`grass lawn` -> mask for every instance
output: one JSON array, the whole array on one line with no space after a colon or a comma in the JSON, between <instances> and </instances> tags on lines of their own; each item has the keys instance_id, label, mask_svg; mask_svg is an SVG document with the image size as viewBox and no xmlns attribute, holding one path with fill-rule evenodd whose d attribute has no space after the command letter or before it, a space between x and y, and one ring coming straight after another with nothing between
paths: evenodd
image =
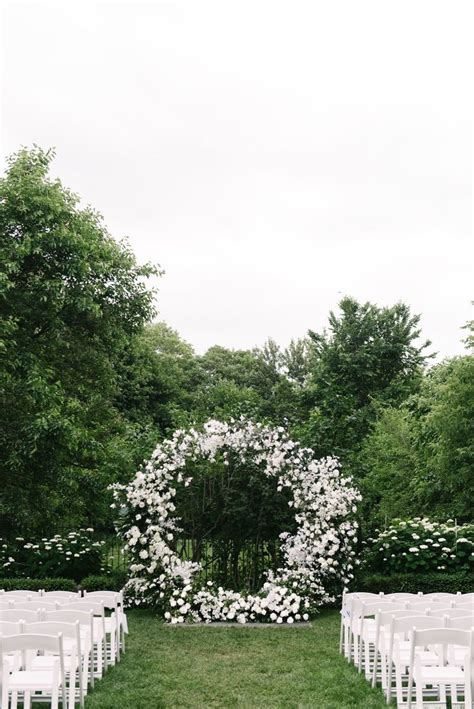
<instances>
[{"instance_id":1,"label":"grass lawn","mask_svg":"<svg viewBox=\"0 0 474 709\"><path fill-rule=\"evenodd\" d=\"M352 709L356 707L367 709L386 707L381 691L375 690L338 654L339 614L334 611L323 612L313 623L311 628L260 629L171 627L164 624L149 611L130 611L130 632L127 651L121 662L109 671L86 699L86 709L152 709L178 707L198 709L206 707L293 708Z\"/></svg>"}]
</instances>

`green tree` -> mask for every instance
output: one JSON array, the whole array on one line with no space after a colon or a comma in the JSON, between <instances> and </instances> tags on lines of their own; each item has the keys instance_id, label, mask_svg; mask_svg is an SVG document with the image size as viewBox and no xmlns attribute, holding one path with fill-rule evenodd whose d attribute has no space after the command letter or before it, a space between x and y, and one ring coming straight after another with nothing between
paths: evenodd
<instances>
[{"instance_id":1,"label":"green tree","mask_svg":"<svg viewBox=\"0 0 474 709\"><path fill-rule=\"evenodd\" d=\"M108 234L100 216L89 208L81 209L76 196L47 174L54 153L35 148L21 151L10 159L5 177L0 181L0 303L1 307L0 384L2 395L0 410L1 447L0 478L0 523L3 529L49 528L69 521L86 521L104 513L105 497L98 494L110 480L120 475L128 461L123 457L125 439L132 434L113 403L119 387L116 366L134 338L152 314L153 293L146 286L145 279L158 271L150 266L139 266L126 243L118 243Z\"/></svg>"},{"instance_id":2,"label":"green tree","mask_svg":"<svg viewBox=\"0 0 474 709\"><path fill-rule=\"evenodd\" d=\"M365 437L376 419L377 406L386 405L398 405L418 388L426 358L423 352L430 342L419 345L414 344L420 335L418 315L411 315L408 307L400 302L394 306L381 308L370 303L360 304L354 299L346 297L339 304L341 314L329 313L329 330L322 333L308 332L312 342L308 382L304 392L306 419L300 429L301 438L321 455L335 454L354 472L360 474L357 458Z\"/></svg>"},{"instance_id":3,"label":"green tree","mask_svg":"<svg viewBox=\"0 0 474 709\"><path fill-rule=\"evenodd\" d=\"M380 409L378 418L364 444L362 454L366 475L361 482L365 523L369 527L380 525L396 517L406 518L421 515L446 519L450 517L468 521L473 518L474 500L474 357L466 356L446 361L430 369L424 377L419 392L411 397L398 408L390 407Z\"/></svg>"}]
</instances>

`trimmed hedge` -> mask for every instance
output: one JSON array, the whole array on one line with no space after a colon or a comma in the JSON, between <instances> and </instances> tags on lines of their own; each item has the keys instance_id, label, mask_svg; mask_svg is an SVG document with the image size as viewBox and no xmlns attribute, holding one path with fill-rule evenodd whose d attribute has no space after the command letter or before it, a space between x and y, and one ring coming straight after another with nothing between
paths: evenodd
<instances>
[{"instance_id":1,"label":"trimmed hedge","mask_svg":"<svg viewBox=\"0 0 474 709\"><path fill-rule=\"evenodd\" d=\"M81 588L90 592L103 590L120 591L124 586L127 580L127 576L125 572L121 571L115 571L107 575L91 575L83 579L80 584Z\"/></svg>"},{"instance_id":2,"label":"trimmed hedge","mask_svg":"<svg viewBox=\"0 0 474 709\"><path fill-rule=\"evenodd\" d=\"M96 591L107 590L118 591L122 589L127 580L127 576L125 572L121 571L115 571L107 575L91 575L85 578L78 584L73 579L57 578L32 579L24 578L0 578L0 589L6 591L23 590L40 591L38 590L53 591L70 591L75 592L79 589L83 589L91 592Z\"/></svg>"},{"instance_id":3,"label":"trimmed hedge","mask_svg":"<svg viewBox=\"0 0 474 709\"><path fill-rule=\"evenodd\" d=\"M38 590L53 591L77 591L77 584L73 579L57 578L29 579L28 578L0 578L0 588L6 591L23 590L40 591Z\"/></svg>"},{"instance_id":4,"label":"trimmed hedge","mask_svg":"<svg viewBox=\"0 0 474 709\"><path fill-rule=\"evenodd\" d=\"M460 572L454 573L406 574L385 575L381 574L361 575L354 586L354 590L377 593L382 592L386 594L401 592L416 593L420 591L424 593L434 593L438 592L451 593L468 593L474 591L474 574Z\"/></svg>"}]
</instances>

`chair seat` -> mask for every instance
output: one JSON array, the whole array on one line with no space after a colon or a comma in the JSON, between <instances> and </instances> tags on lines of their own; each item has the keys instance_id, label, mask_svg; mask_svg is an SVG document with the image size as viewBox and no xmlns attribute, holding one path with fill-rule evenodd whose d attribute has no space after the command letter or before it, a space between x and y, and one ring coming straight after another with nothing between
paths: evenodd
<instances>
[{"instance_id":1,"label":"chair seat","mask_svg":"<svg viewBox=\"0 0 474 709\"><path fill-rule=\"evenodd\" d=\"M50 655L36 656L32 661L32 668L34 671L41 670L52 670L55 661L59 659L59 656ZM72 657L69 655L64 655L64 663L65 671L68 672L77 670L77 662L75 662L73 666Z\"/></svg>"},{"instance_id":2,"label":"chair seat","mask_svg":"<svg viewBox=\"0 0 474 709\"><path fill-rule=\"evenodd\" d=\"M440 660L439 656L435 652L422 650L424 651L417 651L416 655L420 658L422 665L438 665ZM398 653L400 664L408 667L410 663L410 648L404 648Z\"/></svg>"},{"instance_id":3,"label":"chair seat","mask_svg":"<svg viewBox=\"0 0 474 709\"><path fill-rule=\"evenodd\" d=\"M437 666L426 666L421 669L420 681L424 684L433 684L444 683L448 684L457 683L464 683L464 673L461 668L454 666ZM415 682L417 678L415 674Z\"/></svg>"},{"instance_id":4,"label":"chair seat","mask_svg":"<svg viewBox=\"0 0 474 709\"><path fill-rule=\"evenodd\" d=\"M40 670L14 671L10 676L8 682L9 689L14 691L23 690L30 691L50 689L53 682L53 671L48 669L44 669Z\"/></svg>"},{"instance_id":5,"label":"chair seat","mask_svg":"<svg viewBox=\"0 0 474 709\"><path fill-rule=\"evenodd\" d=\"M460 666L464 666L466 659L467 650L465 647L455 646L449 649L448 659L449 665Z\"/></svg>"}]
</instances>

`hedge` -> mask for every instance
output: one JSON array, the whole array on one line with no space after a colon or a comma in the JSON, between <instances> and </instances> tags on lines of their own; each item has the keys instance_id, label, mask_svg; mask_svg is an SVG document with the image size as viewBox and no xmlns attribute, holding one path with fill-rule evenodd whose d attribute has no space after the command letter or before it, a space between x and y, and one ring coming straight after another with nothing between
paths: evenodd
<instances>
[{"instance_id":1,"label":"hedge","mask_svg":"<svg viewBox=\"0 0 474 709\"><path fill-rule=\"evenodd\" d=\"M0 590L8 591L21 590L26 590L37 591L41 590L50 591L70 591L75 592L80 589L91 591L110 590L117 591L121 590L125 584L127 579L126 573L122 571L115 571L107 575L91 575L85 578L78 584L73 579L57 578L30 579L26 578L0 578Z\"/></svg>"},{"instance_id":2,"label":"hedge","mask_svg":"<svg viewBox=\"0 0 474 709\"><path fill-rule=\"evenodd\" d=\"M118 591L122 590L127 580L127 576L125 572L121 571L115 571L107 575L91 575L83 579L80 584L80 588L89 592L105 590Z\"/></svg>"},{"instance_id":3,"label":"hedge","mask_svg":"<svg viewBox=\"0 0 474 709\"><path fill-rule=\"evenodd\" d=\"M401 592L415 593L419 592L428 593L442 592L447 593L468 593L474 591L474 575L466 572L455 572L457 573L403 574L386 575L380 574L361 575L355 584L353 590L377 593L382 592L386 594Z\"/></svg>"},{"instance_id":4,"label":"hedge","mask_svg":"<svg viewBox=\"0 0 474 709\"><path fill-rule=\"evenodd\" d=\"M17 578L0 578L0 589L7 591L22 590L26 590L37 591L41 590L50 591L77 591L77 584L73 579L59 578L47 578L39 579Z\"/></svg>"}]
</instances>

